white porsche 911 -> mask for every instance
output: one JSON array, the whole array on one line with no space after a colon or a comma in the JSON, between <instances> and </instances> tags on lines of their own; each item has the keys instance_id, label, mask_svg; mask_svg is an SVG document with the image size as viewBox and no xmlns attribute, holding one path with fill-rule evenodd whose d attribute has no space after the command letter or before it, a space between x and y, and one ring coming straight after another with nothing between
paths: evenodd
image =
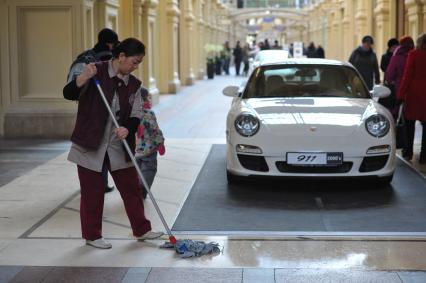
<instances>
[{"instance_id":1,"label":"white porsche 911","mask_svg":"<svg viewBox=\"0 0 426 283\"><path fill-rule=\"evenodd\" d=\"M338 177L371 177L383 184L391 183L396 164L394 123L390 113L372 98L389 96L390 92L388 88L376 85L370 93L359 74L352 65L338 61L321 59L289 59L285 61L263 64L255 69L243 89L237 86L228 86L223 91L224 95L234 97L227 119L226 131L227 143L227 176L230 183L244 176L277 176L334 178Z\"/></svg>"}]
</instances>

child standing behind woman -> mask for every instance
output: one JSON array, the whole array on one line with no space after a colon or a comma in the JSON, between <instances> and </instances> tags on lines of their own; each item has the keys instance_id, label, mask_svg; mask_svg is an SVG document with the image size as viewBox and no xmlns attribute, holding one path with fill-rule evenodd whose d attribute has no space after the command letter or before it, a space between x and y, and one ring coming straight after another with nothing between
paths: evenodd
<instances>
[{"instance_id":1,"label":"child standing behind woman","mask_svg":"<svg viewBox=\"0 0 426 283\"><path fill-rule=\"evenodd\" d=\"M150 96L148 92L145 88L141 88L141 97L143 101L142 106L142 117L137 132L137 136L138 140L136 146L136 152L135 154L136 160L148 186L151 188L157 171L157 152L161 155L165 154L164 138L163 134L158 125L154 111L150 109L152 106ZM142 188L142 195L145 200L147 194L147 190L140 179L140 183Z\"/></svg>"}]
</instances>

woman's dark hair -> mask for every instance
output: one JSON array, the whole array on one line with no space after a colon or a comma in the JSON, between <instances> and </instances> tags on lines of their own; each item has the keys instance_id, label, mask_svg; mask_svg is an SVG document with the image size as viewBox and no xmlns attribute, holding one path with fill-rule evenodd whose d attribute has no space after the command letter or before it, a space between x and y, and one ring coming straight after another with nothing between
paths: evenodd
<instances>
[{"instance_id":1,"label":"woman's dark hair","mask_svg":"<svg viewBox=\"0 0 426 283\"><path fill-rule=\"evenodd\" d=\"M387 43L388 49L392 48L391 47L399 45L399 41L395 38L390 38L392 39L389 39Z\"/></svg>"},{"instance_id":2,"label":"woman's dark hair","mask_svg":"<svg viewBox=\"0 0 426 283\"><path fill-rule=\"evenodd\" d=\"M116 46L112 52L114 58L118 58L120 53L124 53L126 57L142 55L145 55L145 46L142 42L135 38L127 38L121 42Z\"/></svg>"},{"instance_id":3,"label":"woman's dark hair","mask_svg":"<svg viewBox=\"0 0 426 283\"><path fill-rule=\"evenodd\" d=\"M411 50L412 49L414 48L414 42L412 38L413 37L407 36L402 36L399 43L400 43L400 45L405 47Z\"/></svg>"}]
</instances>

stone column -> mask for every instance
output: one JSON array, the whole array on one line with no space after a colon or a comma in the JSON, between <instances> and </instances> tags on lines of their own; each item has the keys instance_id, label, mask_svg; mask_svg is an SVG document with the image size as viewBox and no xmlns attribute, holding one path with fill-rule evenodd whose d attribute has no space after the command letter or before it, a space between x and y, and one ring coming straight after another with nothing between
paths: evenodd
<instances>
[{"instance_id":1,"label":"stone column","mask_svg":"<svg viewBox=\"0 0 426 283\"><path fill-rule=\"evenodd\" d=\"M330 59L336 59L341 60L341 53L342 49L340 47L342 44L340 34L340 26L341 22L340 15L340 11L336 8L333 13L331 33L331 46L333 46L334 53L332 58Z\"/></svg>"},{"instance_id":2,"label":"stone column","mask_svg":"<svg viewBox=\"0 0 426 283\"><path fill-rule=\"evenodd\" d=\"M377 55L379 56L385 52L387 48L387 42L391 36L390 32L389 13L390 9L389 4L389 0L378 0L375 8L374 6L375 24L375 33L374 31L375 39L375 50Z\"/></svg>"},{"instance_id":3,"label":"stone column","mask_svg":"<svg viewBox=\"0 0 426 283\"><path fill-rule=\"evenodd\" d=\"M184 85L190 85L194 84L195 76L192 67L193 55L193 42L197 39L194 36L194 31L193 24L195 18L193 14L192 4L192 0L181 0L182 8L180 30L180 72L182 80Z\"/></svg>"},{"instance_id":4,"label":"stone column","mask_svg":"<svg viewBox=\"0 0 426 283\"><path fill-rule=\"evenodd\" d=\"M179 77L179 58L178 49L179 51L178 42L178 32L180 11L178 5L177 0L169 0L167 9L168 27L169 35L171 35L171 41L172 45L169 50L170 59L169 81L168 85L170 93L177 93L180 87L181 83Z\"/></svg>"},{"instance_id":5,"label":"stone column","mask_svg":"<svg viewBox=\"0 0 426 283\"><path fill-rule=\"evenodd\" d=\"M204 79L205 70L206 66L206 53L204 48L206 43L207 43L206 26L206 22L204 21L205 17L205 0L199 0L197 9L198 9L197 21L198 27L198 33L199 37L198 46L199 54L198 59L199 57L197 72L197 78L200 79Z\"/></svg>"},{"instance_id":6,"label":"stone column","mask_svg":"<svg viewBox=\"0 0 426 283\"><path fill-rule=\"evenodd\" d=\"M329 54L328 58L332 59L336 59L336 48L334 45L333 38L334 40L333 27L333 23L334 15L330 13L328 13L327 17L326 15L327 26L326 30L327 38L328 54Z\"/></svg>"},{"instance_id":7,"label":"stone column","mask_svg":"<svg viewBox=\"0 0 426 283\"><path fill-rule=\"evenodd\" d=\"M142 19L143 21L142 14L142 7L143 1L141 0L133 0L133 7L132 12L133 20L132 24L133 36L138 39L142 41L145 45L145 47L147 43L143 41L143 28ZM143 64L140 64L139 68L138 69L138 78L143 79L142 75L143 69Z\"/></svg>"},{"instance_id":8,"label":"stone column","mask_svg":"<svg viewBox=\"0 0 426 283\"><path fill-rule=\"evenodd\" d=\"M133 24L134 20L134 11L133 0L119 0L118 17L118 29L116 30L122 40L123 39L130 37L134 37L134 28Z\"/></svg>"},{"instance_id":9,"label":"stone column","mask_svg":"<svg viewBox=\"0 0 426 283\"><path fill-rule=\"evenodd\" d=\"M197 75L197 79L201 79L200 80L204 79L205 70L206 62L206 53L204 47L205 49L206 40L206 36L205 31L206 33L205 23L202 18L198 18L198 23L199 39L198 46L199 54L198 58L199 58L198 62Z\"/></svg>"},{"instance_id":10,"label":"stone column","mask_svg":"<svg viewBox=\"0 0 426 283\"><path fill-rule=\"evenodd\" d=\"M415 39L422 33L426 31L423 30L423 6L421 1L419 0L405 0L405 4L408 11L407 16L408 14L408 34L409 34Z\"/></svg>"},{"instance_id":11,"label":"stone column","mask_svg":"<svg viewBox=\"0 0 426 283\"><path fill-rule=\"evenodd\" d=\"M423 15L422 20L423 26L422 24L423 28L422 29L423 33L426 33L426 0L422 0L421 2L423 5Z\"/></svg>"},{"instance_id":12,"label":"stone column","mask_svg":"<svg viewBox=\"0 0 426 283\"><path fill-rule=\"evenodd\" d=\"M142 0L119 0L118 24L119 22L118 30L118 34L121 41L126 38L133 37L142 40ZM133 72L133 75L139 78L139 79L143 79L142 74L143 65L141 64L138 69Z\"/></svg>"},{"instance_id":13,"label":"stone column","mask_svg":"<svg viewBox=\"0 0 426 283\"><path fill-rule=\"evenodd\" d=\"M199 5L200 7L200 1L198 0L194 0L192 9L193 9L194 20L193 23L193 32L192 36L193 40L190 40L190 44L192 45L192 52L191 56L192 58L191 63L191 67L194 73L194 75L196 79L200 79L198 74L199 72L200 61L201 51L200 46L202 39L201 41L201 36L200 29L198 21L200 10Z\"/></svg>"},{"instance_id":14,"label":"stone column","mask_svg":"<svg viewBox=\"0 0 426 283\"><path fill-rule=\"evenodd\" d=\"M349 10L349 6L347 0L345 3L343 16L342 23L342 49L343 55L342 53L342 58L345 62L348 59L353 47L352 44L352 34L350 28L350 20L351 22L350 15L351 11Z\"/></svg>"},{"instance_id":15,"label":"stone column","mask_svg":"<svg viewBox=\"0 0 426 283\"><path fill-rule=\"evenodd\" d=\"M95 43L95 37L97 38L95 34L94 33L94 1L92 0L85 0L83 4L83 17L84 35L84 45L85 49L88 49L93 47Z\"/></svg>"},{"instance_id":16,"label":"stone column","mask_svg":"<svg viewBox=\"0 0 426 283\"><path fill-rule=\"evenodd\" d=\"M142 40L143 33L142 28L143 27L142 20L143 20L142 15L143 0L133 0L133 23L132 21L133 29L133 36L141 40Z\"/></svg>"},{"instance_id":17,"label":"stone column","mask_svg":"<svg viewBox=\"0 0 426 283\"><path fill-rule=\"evenodd\" d=\"M365 0L358 0L357 5L357 7L355 13L355 22L356 20L355 27L355 33L357 37L356 42L357 40L356 45L360 43L362 39L362 37L368 34L367 21L367 12Z\"/></svg>"},{"instance_id":18,"label":"stone column","mask_svg":"<svg viewBox=\"0 0 426 283\"><path fill-rule=\"evenodd\" d=\"M353 23L354 18L353 1L351 0L346 0L344 4L344 11L342 23L343 33L343 61L347 61L350 55L357 43L354 42L354 21Z\"/></svg>"},{"instance_id":19,"label":"stone column","mask_svg":"<svg viewBox=\"0 0 426 283\"><path fill-rule=\"evenodd\" d=\"M97 0L95 3L95 16L96 20L95 25L95 29L96 33L105 27L113 29L114 31L118 31L119 24L118 21L118 12L119 4L118 0Z\"/></svg>"},{"instance_id":20,"label":"stone column","mask_svg":"<svg viewBox=\"0 0 426 283\"><path fill-rule=\"evenodd\" d=\"M9 37L7 36L10 28L9 23L9 17L8 4L6 4L6 1L0 1L0 137L4 137L4 122L5 114L8 108L11 103L10 98L11 89L10 78L10 56Z\"/></svg>"},{"instance_id":21,"label":"stone column","mask_svg":"<svg viewBox=\"0 0 426 283\"><path fill-rule=\"evenodd\" d=\"M159 62L159 49L160 43L158 39L155 35L156 26L157 20L157 12L158 0L145 0L142 4L142 17L141 21L142 35L142 40L146 47L146 54L143 61L142 66L143 71L142 75L144 86L148 88L152 96L153 104L157 104L159 101L159 91L157 87L156 80L155 78L160 75L158 70Z\"/></svg>"}]
</instances>

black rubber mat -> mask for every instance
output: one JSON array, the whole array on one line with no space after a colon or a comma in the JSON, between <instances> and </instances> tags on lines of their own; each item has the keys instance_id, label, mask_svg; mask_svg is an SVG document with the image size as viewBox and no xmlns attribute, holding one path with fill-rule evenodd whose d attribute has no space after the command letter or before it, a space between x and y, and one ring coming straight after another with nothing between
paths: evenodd
<instances>
[{"instance_id":1,"label":"black rubber mat","mask_svg":"<svg viewBox=\"0 0 426 283\"><path fill-rule=\"evenodd\" d=\"M225 145L213 145L208 157L173 227L173 231L301 231L324 232L426 232L426 179L404 163L398 159L397 168L391 186L384 188L378 188L365 182L341 181L314 181L281 179L277 180L251 180L234 185L228 187L226 179L225 158Z\"/></svg>"}]
</instances>

